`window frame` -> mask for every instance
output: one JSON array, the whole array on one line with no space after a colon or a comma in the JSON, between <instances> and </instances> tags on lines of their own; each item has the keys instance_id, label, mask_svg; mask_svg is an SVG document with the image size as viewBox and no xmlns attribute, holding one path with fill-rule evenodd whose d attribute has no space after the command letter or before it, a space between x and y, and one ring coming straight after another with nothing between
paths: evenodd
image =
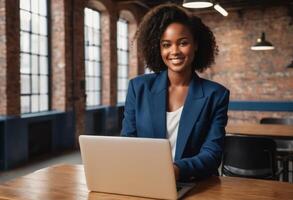
<instances>
[{"instance_id":1,"label":"window frame","mask_svg":"<svg viewBox=\"0 0 293 200\"><path fill-rule=\"evenodd\" d=\"M118 104L120 104L125 103L127 92L127 88L129 80L129 70L130 60L129 55L130 57L129 44L129 21L125 20L127 19L119 18L117 21L117 91L116 89L117 95L117 99L116 97L117 103ZM119 34L118 24L119 22L122 23L126 24L127 33L126 37L123 37L123 35ZM122 53L126 53L127 64L122 63L120 63L119 55L120 51ZM127 43L127 48L126 50L122 48L119 47L119 43L118 41L121 39L126 39ZM121 76L119 73L119 69L121 66L126 67L126 76ZM119 85L119 80L124 80L126 83L124 87L126 87L123 89L119 88L120 84ZM120 92L124 93L124 99L123 101L119 101L121 100L119 94Z\"/></svg>"},{"instance_id":2,"label":"window frame","mask_svg":"<svg viewBox=\"0 0 293 200\"><path fill-rule=\"evenodd\" d=\"M102 87L103 73L102 52L102 36L101 19L102 13L99 11L95 9L89 7L85 7L84 10L84 53L85 75L85 81L86 107L89 108L98 106L102 105ZM98 13L99 27L91 27L86 24L86 12L87 8L90 12L94 12ZM94 48L98 48L97 52L99 52L99 55L95 58L89 58L89 53L88 49L89 47ZM91 39L93 40L91 42L89 38L86 39L88 32L89 28L93 32L91 33L98 32L99 36L93 35ZM92 62L94 73L89 75L87 72L88 64L88 62ZM97 97L92 100L93 104L89 104L89 100L88 99L90 95L98 95ZM91 79L93 80L92 86L88 86L90 78ZM97 76L97 70L94 66L97 66L95 65L99 65L99 72ZM99 41L94 41L94 37L99 38ZM93 83L98 83L99 81L99 88ZM93 87L94 89L89 90L89 87ZM88 29L87 31L85 30ZM91 45L89 44L92 43ZM96 58L98 57L99 59Z\"/></svg>"},{"instance_id":3,"label":"window frame","mask_svg":"<svg viewBox=\"0 0 293 200\"><path fill-rule=\"evenodd\" d=\"M20 109L21 114L26 114L43 112L47 112L51 110L52 101L51 96L52 96L51 89L51 83L52 79L51 72L51 27L51 13L50 0L46 0L46 15L39 13L39 6L38 8L38 12L32 11L32 0L28 0L30 9L28 10L21 8L21 0L19 2L19 11L20 19L19 30L20 38L19 36L20 53L19 51L20 59L20 67L19 71L20 79L20 105L21 111ZM44 54L41 50L39 40L38 43L38 48L37 53L33 52L31 44L32 44L32 37L38 36L38 39L42 38L42 37L46 39L47 47ZM29 13L30 17L29 22L29 30L22 29L22 22L21 13ZM29 73L22 72L22 59L21 61L23 55L27 55L29 59ZM29 93L22 93L23 84L21 80L22 76L26 76L29 77ZM28 44L29 48L27 52L22 50L22 34L28 34L29 40ZM40 64L41 58L46 59L47 65L46 74L40 74L41 69ZM42 33L39 27L40 25L39 19L46 18L46 26L47 33ZM29 97L29 106L27 111L23 111L22 100L23 97ZM47 89L46 93L42 93L40 87L41 89L41 77L46 77L46 81ZM42 95L47 95L47 102L46 109L41 109L41 99ZM38 96L38 102L37 109L33 110L32 100L33 96ZM33 92L33 76L38 77L37 92ZM37 57L37 72L36 74L32 72L32 66L33 68L32 60ZM33 17L37 17L38 25L38 31L36 32L33 31Z\"/></svg>"}]
</instances>

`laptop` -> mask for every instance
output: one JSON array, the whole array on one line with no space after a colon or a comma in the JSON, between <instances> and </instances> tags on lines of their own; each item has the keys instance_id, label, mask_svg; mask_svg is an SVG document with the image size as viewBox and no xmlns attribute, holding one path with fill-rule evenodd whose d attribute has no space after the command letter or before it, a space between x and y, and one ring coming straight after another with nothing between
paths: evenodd
<instances>
[{"instance_id":1,"label":"laptop","mask_svg":"<svg viewBox=\"0 0 293 200\"><path fill-rule=\"evenodd\" d=\"M154 139L146 138L124 137L96 136L81 135L79 139L82 159L84 166L87 187L90 191L108 193L145 197L165 199L179 199L195 185L195 183L176 183L172 160L170 143L168 139Z\"/></svg>"}]
</instances>

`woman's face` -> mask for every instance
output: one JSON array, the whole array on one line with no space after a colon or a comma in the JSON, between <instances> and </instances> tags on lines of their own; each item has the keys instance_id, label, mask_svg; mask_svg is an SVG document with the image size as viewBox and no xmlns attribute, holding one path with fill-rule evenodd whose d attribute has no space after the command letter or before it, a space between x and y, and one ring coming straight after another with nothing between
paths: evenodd
<instances>
[{"instance_id":1,"label":"woman's face","mask_svg":"<svg viewBox=\"0 0 293 200\"><path fill-rule=\"evenodd\" d=\"M162 59L169 70L177 73L181 73L186 72L190 73L191 65L194 58L194 55L197 48L195 42L191 33L188 27L180 23L171 23L166 29L162 35L160 42L160 50Z\"/></svg>"}]
</instances>

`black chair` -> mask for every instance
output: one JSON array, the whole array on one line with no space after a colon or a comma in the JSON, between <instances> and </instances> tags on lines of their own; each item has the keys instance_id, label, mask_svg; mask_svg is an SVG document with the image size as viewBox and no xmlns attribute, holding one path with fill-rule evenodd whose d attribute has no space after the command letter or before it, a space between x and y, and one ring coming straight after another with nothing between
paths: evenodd
<instances>
[{"instance_id":1,"label":"black chair","mask_svg":"<svg viewBox=\"0 0 293 200\"><path fill-rule=\"evenodd\" d=\"M277 147L276 152L277 160L280 161L283 169L283 181L288 181L289 167L289 163L290 161L293 162L293 140L285 140L275 139L275 140ZM261 124L276 124L293 125L293 119L291 118L262 118L260 121Z\"/></svg>"},{"instance_id":2,"label":"black chair","mask_svg":"<svg viewBox=\"0 0 293 200\"><path fill-rule=\"evenodd\" d=\"M277 178L277 167L275 158L276 144L272 139L268 138L259 137L241 136L225 136L225 146L223 155L222 170L222 175L229 176L233 176L249 178L267 179L274 180Z\"/></svg>"}]
</instances>

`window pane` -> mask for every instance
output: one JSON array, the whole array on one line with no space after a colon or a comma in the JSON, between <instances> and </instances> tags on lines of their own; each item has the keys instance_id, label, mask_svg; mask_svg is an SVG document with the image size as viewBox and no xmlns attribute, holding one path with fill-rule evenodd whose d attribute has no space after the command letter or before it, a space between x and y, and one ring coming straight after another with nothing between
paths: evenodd
<instances>
[{"instance_id":1,"label":"window pane","mask_svg":"<svg viewBox=\"0 0 293 200\"><path fill-rule=\"evenodd\" d=\"M118 77L122 77L127 78L128 76L127 66L120 66L122 65L118 66Z\"/></svg>"},{"instance_id":2,"label":"window pane","mask_svg":"<svg viewBox=\"0 0 293 200\"><path fill-rule=\"evenodd\" d=\"M128 80L126 79L118 79L118 89L121 90L126 90L127 88Z\"/></svg>"},{"instance_id":3,"label":"window pane","mask_svg":"<svg viewBox=\"0 0 293 200\"><path fill-rule=\"evenodd\" d=\"M38 56L33 55L31 56L32 62L32 74L38 74L38 66L39 68L38 61Z\"/></svg>"},{"instance_id":4,"label":"window pane","mask_svg":"<svg viewBox=\"0 0 293 200\"><path fill-rule=\"evenodd\" d=\"M118 91L117 98L118 96L118 100L116 100L120 103L121 103L125 102L126 96L125 92L122 91Z\"/></svg>"},{"instance_id":5,"label":"window pane","mask_svg":"<svg viewBox=\"0 0 293 200\"><path fill-rule=\"evenodd\" d=\"M38 9L39 5L39 0L31 0L32 12L34 13L38 13L39 11L39 7Z\"/></svg>"},{"instance_id":6,"label":"window pane","mask_svg":"<svg viewBox=\"0 0 293 200\"><path fill-rule=\"evenodd\" d=\"M88 28L88 43L89 45L93 45L93 38L94 30L92 28Z\"/></svg>"},{"instance_id":7,"label":"window pane","mask_svg":"<svg viewBox=\"0 0 293 200\"><path fill-rule=\"evenodd\" d=\"M29 44L30 40L30 36L29 33L23 32L21 32L21 51L25 52L29 52L30 50L30 42Z\"/></svg>"},{"instance_id":8,"label":"window pane","mask_svg":"<svg viewBox=\"0 0 293 200\"><path fill-rule=\"evenodd\" d=\"M120 38L121 42L121 49L126 50L128 49L128 39L126 38Z\"/></svg>"},{"instance_id":9,"label":"window pane","mask_svg":"<svg viewBox=\"0 0 293 200\"><path fill-rule=\"evenodd\" d=\"M30 76L28 75L21 75L21 94L29 94L31 92L30 89Z\"/></svg>"},{"instance_id":10,"label":"window pane","mask_svg":"<svg viewBox=\"0 0 293 200\"><path fill-rule=\"evenodd\" d=\"M88 48L88 59L91 60L93 56L92 49L92 47L90 46L86 47Z\"/></svg>"},{"instance_id":11,"label":"window pane","mask_svg":"<svg viewBox=\"0 0 293 200\"><path fill-rule=\"evenodd\" d=\"M93 22L92 21L91 9L85 8L85 25L90 26L88 27L92 27Z\"/></svg>"},{"instance_id":12,"label":"window pane","mask_svg":"<svg viewBox=\"0 0 293 200\"><path fill-rule=\"evenodd\" d=\"M121 30L120 35L121 33L121 36L127 37L128 33L127 26L127 22L122 22Z\"/></svg>"},{"instance_id":13,"label":"window pane","mask_svg":"<svg viewBox=\"0 0 293 200\"><path fill-rule=\"evenodd\" d=\"M95 59L96 61L100 61L101 60L100 55L101 55L100 50L100 48L98 47L96 47L96 55Z\"/></svg>"},{"instance_id":14,"label":"window pane","mask_svg":"<svg viewBox=\"0 0 293 200\"><path fill-rule=\"evenodd\" d=\"M31 104L32 112L36 112L39 111L39 96L37 95L32 95L31 100L32 101Z\"/></svg>"},{"instance_id":15,"label":"window pane","mask_svg":"<svg viewBox=\"0 0 293 200\"><path fill-rule=\"evenodd\" d=\"M29 12L30 8L30 0L20 0L20 8L26 10L28 10Z\"/></svg>"},{"instance_id":16,"label":"window pane","mask_svg":"<svg viewBox=\"0 0 293 200\"><path fill-rule=\"evenodd\" d=\"M90 92L88 92L87 101L89 106L95 105L94 104L94 102L93 98L94 98L92 93Z\"/></svg>"},{"instance_id":17,"label":"window pane","mask_svg":"<svg viewBox=\"0 0 293 200\"><path fill-rule=\"evenodd\" d=\"M85 50L85 60L88 60L89 58L88 47L86 45Z\"/></svg>"},{"instance_id":18,"label":"window pane","mask_svg":"<svg viewBox=\"0 0 293 200\"><path fill-rule=\"evenodd\" d=\"M101 103L100 99L101 101L101 93L99 92L96 93L97 100L96 105L100 105Z\"/></svg>"},{"instance_id":19,"label":"window pane","mask_svg":"<svg viewBox=\"0 0 293 200\"><path fill-rule=\"evenodd\" d=\"M119 64L126 65L128 64L128 52L124 51L120 51L119 54Z\"/></svg>"},{"instance_id":20,"label":"window pane","mask_svg":"<svg viewBox=\"0 0 293 200\"><path fill-rule=\"evenodd\" d=\"M40 41L40 52L38 52L42 55L47 55L48 46L47 45L47 37L41 36L39 37Z\"/></svg>"},{"instance_id":21,"label":"window pane","mask_svg":"<svg viewBox=\"0 0 293 200\"><path fill-rule=\"evenodd\" d=\"M89 76L93 76L94 74L94 62L89 61L88 64L89 64L88 69L88 74Z\"/></svg>"},{"instance_id":22,"label":"window pane","mask_svg":"<svg viewBox=\"0 0 293 200\"><path fill-rule=\"evenodd\" d=\"M30 31L30 13L22 10L20 12L20 17L21 21L20 19L21 26L21 30L28 31Z\"/></svg>"},{"instance_id":23,"label":"window pane","mask_svg":"<svg viewBox=\"0 0 293 200\"><path fill-rule=\"evenodd\" d=\"M48 110L48 95L41 95L40 98L40 111L43 111Z\"/></svg>"},{"instance_id":24,"label":"window pane","mask_svg":"<svg viewBox=\"0 0 293 200\"><path fill-rule=\"evenodd\" d=\"M40 74L47 75L48 73L48 61L47 57L41 56L39 57L40 61L40 67L39 65L40 69Z\"/></svg>"},{"instance_id":25,"label":"window pane","mask_svg":"<svg viewBox=\"0 0 293 200\"><path fill-rule=\"evenodd\" d=\"M96 79L98 78L94 79L96 80L95 85L96 90L95 88L96 92L97 90L101 90L100 79Z\"/></svg>"},{"instance_id":26,"label":"window pane","mask_svg":"<svg viewBox=\"0 0 293 200\"><path fill-rule=\"evenodd\" d=\"M38 35L36 35L32 34L31 37L32 38L31 43L31 52L35 54L38 54L38 51L39 39Z\"/></svg>"},{"instance_id":27,"label":"window pane","mask_svg":"<svg viewBox=\"0 0 293 200\"><path fill-rule=\"evenodd\" d=\"M39 13L44 16L48 15L47 14L47 0L39 0Z\"/></svg>"},{"instance_id":28,"label":"window pane","mask_svg":"<svg viewBox=\"0 0 293 200\"><path fill-rule=\"evenodd\" d=\"M48 80L47 76L40 76L40 92L41 94L45 94L48 93Z\"/></svg>"},{"instance_id":29,"label":"window pane","mask_svg":"<svg viewBox=\"0 0 293 200\"><path fill-rule=\"evenodd\" d=\"M38 94L39 92L39 77L35 75L32 75L32 93L34 94Z\"/></svg>"},{"instance_id":30,"label":"window pane","mask_svg":"<svg viewBox=\"0 0 293 200\"><path fill-rule=\"evenodd\" d=\"M94 85L93 78L91 77L88 78L89 82L89 91L93 91Z\"/></svg>"},{"instance_id":31,"label":"window pane","mask_svg":"<svg viewBox=\"0 0 293 200\"><path fill-rule=\"evenodd\" d=\"M93 12L93 26L95 29L99 29L100 27L100 14L97 12Z\"/></svg>"},{"instance_id":32,"label":"window pane","mask_svg":"<svg viewBox=\"0 0 293 200\"><path fill-rule=\"evenodd\" d=\"M94 65L95 65L94 69L95 67L95 74L93 75L97 76L101 76L100 62L99 64L99 62L95 62Z\"/></svg>"},{"instance_id":33,"label":"window pane","mask_svg":"<svg viewBox=\"0 0 293 200\"><path fill-rule=\"evenodd\" d=\"M32 14L31 18L32 16L32 32L36 34L39 33L39 27L40 23L39 25L39 19L38 15Z\"/></svg>"},{"instance_id":34,"label":"window pane","mask_svg":"<svg viewBox=\"0 0 293 200\"><path fill-rule=\"evenodd\" d=\"M29 96L21 96L21 111L22 113L26 113L30 112L30 100Z\"/></svg>"},{"instance_id":35,"label":"window pane","mask_svg":"<svg viewBox=\"0 0 293 200\"><path fill-rule=\"evenodd\" d=\"M100 31L96 30L95 32L94 30L93 43L96 45L100 45Z\"/></svg>"},{"instance_id":36,"label":"window pane","mask_svg":"<svg viewBox=\"0 0 293 200\"><path fill-rule=\"evenodd\" d=\"M21 64L20 69L21 73L30 73L30 58L29 54L22 53L20 56L21 58Z\"/></svg>"},{"instance_id":37,"label":"window pane","mask_svg":"<svg viewBox=\"0 0 293 200\"><path fill-rule=\"evenodd\" d=\"M39 33L43 35L47 35L47 19L44 17L39 17L39 22L40 28Z\"/></svg>"},{"instance_id":38,"label":"window pane","mask_svg":"<svg viewBox=\"0 0 293 200\"><path fill-rule=\"evenodd\" d=\"M84 30L84 36L85 46L87 44L88 40L88 27L85 27Z\"/></svg>"}]
</instances>

